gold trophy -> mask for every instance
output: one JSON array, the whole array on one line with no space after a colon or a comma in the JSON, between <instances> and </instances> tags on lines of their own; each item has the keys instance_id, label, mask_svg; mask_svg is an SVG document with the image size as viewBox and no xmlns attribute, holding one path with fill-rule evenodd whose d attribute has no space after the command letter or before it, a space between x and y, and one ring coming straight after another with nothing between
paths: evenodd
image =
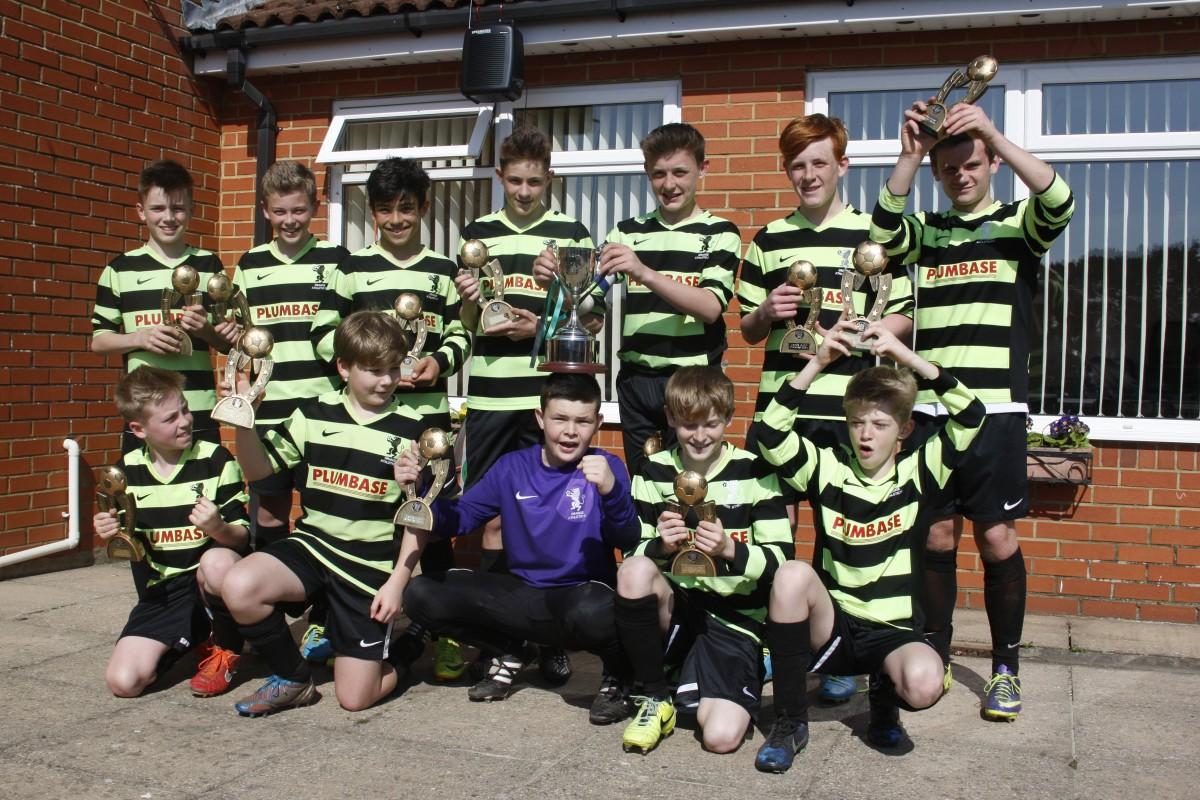
<instances>
[{"instance_id":1,"label":"gold trophy","mask_svg":"<svg viewBox=\"0 0 1200 800\"><path fill-rule=\"evenodd\" d=\"M417 443L422 469L427 463L431 466L432 476L431 483L423 497L417 497L417 485L413 483L405 483L401 485L405 500L396 512L394 519L395 524L403 525L422 530L430 530L433 526L431 503L435 500L446 480L450 465L449 455L451 448L449 437L445 431L436 427L431 427L422 432Z\"/></svg>"},{"instance_id":2,"label":"gold trophy","mask_svg":"<svg viewBox=\"0 0 1200 800\"><path fill-rule=\"evenodd\" d=\"M401 362L401 379L411 379L425 345L428 333L427 326L422 313L422 301L416 293L404 292L397 297L394 303L394 312L402 327L411 337L411 345Z\"/></svg>"},{"instance_id":3,"label":"gold trophy","mask_svg":"<svg viewBox=\"0 0 1200 800\"><path fill-rule=\"evenodd\" d=\"M254 427L255 415L253 403L264 390L273 370L273 361L268 357L274 345L273 336L267 328L251 326L242 331L227 357L225 369L225 381L234 393L219 400L211 412L212 419L237 428L250 429ZM236 379L241 370L248 367L251 385L244 395L236 393Z\"/></svg>"},{"instance_id":4,"label":"gold trophy","mask_svg":"<svg viewBox=\"0 0 1200 800\"><path fill-rule=\"evenodd\" d=\"M841 287L843 307L846 319L854 324L857 330L854 334L843 334L846 345L852 349L866 350L870 347L862 342L862 335L870 324L879 320L890 298L892 275L884 273L888 262L885 248L880 244L869 240L859 243L853 254L854 270L843 270ZM869 279L871 289L875 292L875 299L866 315L860 317L854 307L853 292L861 288L865 279Z\"/></svg>"},{"instance_id":5,"label":"gold trophy","mask_svg":"<svg viewBox=\"0 0 1200 800\"><path fill-rule=\"evenodd\" d=\"M643 445L643 453L648 458L660 452L664 449L664 444L661 432L657 431L647 438Z\"/></svg>"},{"instance_id":6,"label":"gold trophy","mask_svg":"<svg viewBox=\"0 0 1200 800\"><path fill-rule=\"evenodd\" d=\"M578 307L582 299L596 287L596 268L601 252L600 248L569 247L553 248L559 265L558 283L570 308L568 321L546 341L546 362L538 365L537 370L548 372L583 373L593 374L607 372L607 366L598 362L598 341L579 322Z\"/></svg>"},{"instance_id":7,"label":"gold trophy","mask_svg":"<svg viewBox=\"0 0 1200 800\"><path fill-rule=\"evenodd\" d=\"M190 335L184 330L172 311L176 303L186 306L199 304L201 300L196 291L199 285L199 276L195 268L184 263L173 270L171 278L172 288L163 290L161 305L162 324L174 327L179 339L179 356L190 356L194 353Z\"/></svg>"},{"instance_id":8,"label":"gold trophy","mask_svg":"<svg viewBox=\"0 0 1200 800\"><path fill-rule=\"evenodd\" d=\"M955 69L946 79L932 101L927 105L925 113L918 123L925 132L934 137L941 136L949 108L946 104L949 94L954 90L965 86L968 90L960 102L971 104L977 100L987 91L989 81L998 73L998 62L991 55L980 55L971 61L965 72L961 69Z\"/></svg>"},{"instance_id":9,"label":"gold trophy","mask_svg":"<svg viewBox=\"0 0 1200 800\"><path fill-rule=\"evenodd\" d=\"M98 478L96 495L97 507L102 511L116 511L119 527L117 533L107 542L106 553L109 558L134 561L143 561L146 556L146 547L135 533L135 524L136 506L134 496L127 491L127 479L120 467L112 466L101 471Z\"/></svg>"},{"instance_id":10,"label":"gold trophy","mask_svg":"<svg viewBox=\"0 0 1200 800\"><path fill-rule=\"evenodd\" d=\"M239 330L243 330L252 324L247 298L240 288L230 280L224 272L220 272L213 275L208 281L206 287L207 293L212 302L211 311L214 320L225 320L230 308L233 312L233 318L237 323Z\"/></svg>"},{"instance_id":11,"label":"gold trophy","mask_svg":"<svg viewBox=\"0 0 1200 800\"><path fill-rule=\"evenodd\" d=\"M667 509L683 517L686 525L688 510L695 510L698 522L716 521L716 509L713 501L705 501L707 490L707 480L696 471L687 470L678 474L674 482L674 490L678 503L666 502ZM670 573L675 576L706 577L714 577L717 573L715 559L694 547L694 530L689 529L689 537L671 561Z\"/></svg>"},{"instance_id":12,"label":"gold trophy","mask_svg":"<svg viewBox=\"0 0 1200 800\"><path fill-rule=\"evenodd\" d=\"M793 318L786 321L787 330L779 345L779 352L797 357L814 354L818 348L814 330L821 312L822 296L820 288L816 286L818 278L817 270L812 263L804 260L799 260L788 266L786 278L787 283L803 291L800 303L808 306L808 313L802 326L798 326Z\"/></svg>"},{"instance_id":13,"label":"gold trophy","mask_svg":"<svg viewBox=\"0 0 1200 800\"><path fill-rule=\"evenodd\" d=\"M506 322L513 320L515 316L512 305L504 300L504 273L498 259L489 259L489 252L485 243L477 239L472 239L463 243L460 252L461 261L466 268L479 271L491 279L492 291L492 299L487 299L483 296L482 283L480 287L480 297L479 304L481 309L480 324L482 329L486 330Z\"/></svg>"}]
</instances>

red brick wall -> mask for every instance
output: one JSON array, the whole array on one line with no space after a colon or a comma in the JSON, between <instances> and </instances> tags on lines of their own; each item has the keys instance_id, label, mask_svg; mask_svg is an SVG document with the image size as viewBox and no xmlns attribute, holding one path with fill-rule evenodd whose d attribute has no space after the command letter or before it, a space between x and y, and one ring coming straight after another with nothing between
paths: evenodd
<instances>
[{"instance_id":1,"label":"red brick wall","mask_svg":"<svg viewBox=\"0 0 1200 800\"><path fill-rule=\"evenodd\" d=\"M684 117L708 137L711 165L702 196L703 206L738 222L747 241L758 227L794 208L793 193L778 169L776 140L783 123L802 111L806 70L960 63L988 49L1004 64L1045 59L1147 56L1198 52L1200 19L1093 25L1063 25L1001 30L854 36L666 48L624 53L586 53L527 59L526 77L530 86L576 83L679 78L683 83ZM1144 445L1097 448L1093 486L1082 489L1033 488L1033 515L1021 524L1024 551L1031 570L1029 609L1034 612L1195 621L1200 591L1200 512L1195 511L1197 446ZM220 87L219 171L203 94L183 80L174 88L187 101L178 115L204 144L190 164L208 176L204 189L218 191L219 220L203 206L198 213L216 227L215 245L228 265L252 244L254 204L254 109L235 93ZM438 64L404 69L350 70L337 73L254 79L280 112L279 158L314 159L327 126L333 98L456 91L458 64ZM104 234L92 234L93 258L80 268L76 300L88 307L97 269L107 255L139 237L126 197L143 155L136 150L130 159L110 167ZM733 435L742 436L756 390L759 353L738 336L736 310L726 316L730 328L729 373L737 380L739 407ZM109 389L94 388L58 425L84 435L91 447L113 445L116 425L107 422ZM86 354L86 309L62 317L74 325L72 343L54 366L85 366L94 387L107 386L115 375ZM981 605L981 574L968 536L960 561L963 604ZM61 457L47 457L58 441L46 439L38 466L24 456L11 467L0 458L0 480L9 482L45 467L60 469ZM55 519L62 502L62 492L44 497L46 517ZM168 63L178 63L164 42L139 51L142 55L169 53ZM28 281L13 288L21 296L46 295ZM70 394L70 387L52 385L44 376L23 380ZM618 434L605 430L600 444L619 450ZM7 61L15 44L7 34L0 46ZM27 425L10 431L19 439L30 435ZM0 207L0 225L12 225L3 214L17 213ZM313 229L325 233L323 217ZM17 329L30 330L28 317Z\"/></svg>"},{"instance_id":2,"label":"red brick wall","mask_svg":"<svg viewBox=\"0 0 1200 800\"><path fill-rule=\"evenodd\" d=\"M120 426L110 400L120 361L90 354L90 315L100 270L112 255L138 245L144 238L134 210L137 174L146 162L170 155L191 169L198 183L195 243L215 248L219 129L201 85L192 79L177 51L178 3L107 0L3 0L0 4L0 242L0 382L6 386L0 412L0 553L65 537L61 514L66 508L66 458L60 440L71 435L84 447L83 475L115 458ZM84 550L90 554L90 502L84 494Z\"/></svg>"}]
</instances>

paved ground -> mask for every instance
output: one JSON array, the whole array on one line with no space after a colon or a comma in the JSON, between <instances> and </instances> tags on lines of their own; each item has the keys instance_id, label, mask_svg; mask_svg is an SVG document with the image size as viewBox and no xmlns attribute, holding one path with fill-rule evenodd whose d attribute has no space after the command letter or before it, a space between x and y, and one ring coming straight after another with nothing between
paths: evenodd
<instances>
[{"instance_id":1,"label":"paved ground","mask_svg":"<svg viewBox=\"0 0 1200 800\"><path fill-rule=\"evenodd\" d=\"M338 709L328 674L321 676L327 696L313 707L254 720L237 718L228 698L194 699L187 690L187 661L145 698L113 699L103 687L103 667L133 599L132 585L125 565L99 566L0 582L0 776L0 798L234 798L533 797L626 798L676 796L692 798L1020 798L1196 798L1200 793L1194 722L1200 688L1200 631L1199 627L1052 618L1031 618L1025 636L1033 645L1022 664L1027 707L1016 724L984 723L977 714L988 663L970 654L956 659L954 689L935 709L903 716L913 743L900 754L878 753L860 739L866 724L865 694L840 707L813 709L812 744L789 774L759 775L751 764L762 733L730 757L704 753L690 731L680 730L648 757L622 753L619 727L597 729L587 723L586 708L598 683L598 662L582 653L573 657L577 675L560 691L530 684L502 704L470 704L463 687L432 685L427 660L416 667L416 682L391 701L356 716ZM966 654L976 652L987 631L979 614L959 612L957 644ZM264 671L248 659L243 679L255 682Z\"/></svg>"}]
</instances>

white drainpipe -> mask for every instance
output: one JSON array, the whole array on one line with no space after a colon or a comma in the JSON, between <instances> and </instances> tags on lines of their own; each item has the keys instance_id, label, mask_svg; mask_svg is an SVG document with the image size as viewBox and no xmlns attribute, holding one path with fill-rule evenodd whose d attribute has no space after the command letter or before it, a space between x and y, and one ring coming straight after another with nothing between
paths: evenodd
<instances>
[{"instance_id":1,"label":"white drainpipe","mask_svg":"<svg viewBox=\"0 0 1200 800\"><path fill-rule=\"evenodd\" d=\"M0 567L23 562L46 555L71 550L78 546L80 539L79 465L81 448L75 440L67 438L63 442L63 447L68 453L68 511L62 513L63 518L67 520L68 535L66 539L48 543L6 555L0 557Z\"/></svg>"}]
</instances>

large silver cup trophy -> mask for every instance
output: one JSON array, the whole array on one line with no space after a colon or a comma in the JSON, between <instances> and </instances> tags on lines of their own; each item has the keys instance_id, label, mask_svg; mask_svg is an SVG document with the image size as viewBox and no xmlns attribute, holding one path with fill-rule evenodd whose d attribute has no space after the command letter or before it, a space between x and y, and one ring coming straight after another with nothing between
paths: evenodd
<instances>
[{"instance_id":1,"label":"large silver cup trophy","mask_svg":"<svg viewBox=\"0 0 1200 800\"><path fill-rule=\"evenodd\" d=\"M546 340L546 361L538 366L539 370L549 372L602 373L607 371L607 366L598 362L598 341L580 323L578 313L579 302L596 286L595 277L600 248L562 247L556 249L559 268L559 282L570 307L568 319L561 328Z\"/></svg>"}]
</instances>

